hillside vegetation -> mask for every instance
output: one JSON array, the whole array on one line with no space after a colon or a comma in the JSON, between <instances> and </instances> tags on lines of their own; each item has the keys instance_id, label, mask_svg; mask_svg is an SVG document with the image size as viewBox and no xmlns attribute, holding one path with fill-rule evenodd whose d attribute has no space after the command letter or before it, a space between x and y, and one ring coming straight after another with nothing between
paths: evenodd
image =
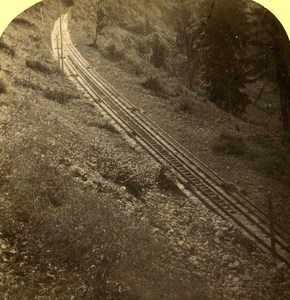
<instances>
[{"instance_id":1,"label":"hillside vegetation","mask_svg":"<svg viewBox=\"0 0 290 300\"><path fill-rule=\"evenodd\" d=\"M273 39L279 28L271 16L250 1L230 6L229 1L216 1L215 5L206 1L132 1L90 1L80 0L75 2L71 12L71 21L70 25L75 43L88 60L97 67L98 71L127 95L129 99L145 110L152 119L220 174L239 187L265 210L266 198L275 196L278 220L288 227L290 174L289 140L281 119L281 100L279 96L279 78L275 55L283 57L287 67L287 49ZM267 46L276 43L282 48L278 54ZM269 28L263 28L264 24L269 24Z\"/></svg>"},{"instance_id":2,"label":"hillside vegetation","mask_svg":"<svg viewBox=\"0 0 290 300\"><path fill-rule=\"evenodd\" d=\"M62 77L57 64L52 57L49 44L52 27L58 16L58 1L47 0L26 11L13 21L0 39L0 295L0 299L80 299L84 300L101 299L272 299L278 295L282 299L288 299L290 274L285 265L258 251L239 230L205 209L197 199L189 199L182 195L175 186L175 178L147 154L134 148L99 111L97 106L72 84L66 76ZM234 119L211 103L204 102L203 87L189 89L182 76L184 54L175 47L173 28L170 24L171 13L174 3L169 1L147 1L148 11L140 1L107 1L108 5L117 7L114 18L100 31L95 44L93 1L66 1L62 2L62 9L73 3L70 30L77 45L106 78L147 112L150 117L161 124L167 131L229 179L225 166L233 168L241 158L251 154L252 140L272 151L277 144L277 160L281 159L280 140L277 135L270 139L267 130L264 138L253 132L253 128L240 120ZM265 183L263 176L250 170L249 186L255 178L258 189L264 189L268 182L276 192L282 186L277 202L283 205L283 193L287 193L287 184L279 186L275 179ZM246 163L240 163L231 181L241 176L241 184L245 184ZM165 65L159 66L160 60L150 54L153 48L167 49L156 53L166 53ZM150 50L142 54L136 47L142 40ZM214 147L214 155L210 146L214 138L219 138L218 145L222 148ZM242 131L242 137L232 130L236 124ZM258 148L255 153L264 153L264 148ZM228 126L230 132L221 133ZM142 28L147 22L145 35ZM282 177L275 171L272 176Z\"/></svg>"}]
</instances>

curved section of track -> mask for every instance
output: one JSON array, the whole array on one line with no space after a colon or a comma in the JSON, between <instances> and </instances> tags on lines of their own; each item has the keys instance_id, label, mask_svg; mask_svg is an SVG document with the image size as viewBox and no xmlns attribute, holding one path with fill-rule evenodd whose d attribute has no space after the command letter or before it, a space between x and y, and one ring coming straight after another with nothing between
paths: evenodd
<instances>
[{"instance_id":1,"label":"curved section of track","mask_svg":"<svg viewBox=\"0 0 290 300\"><path fill-rule=\"evenodd\" d=\"M119 128L123 132L132 138L143 148L161 163L170 166L182 184L210 209L225 219L238 226L249 238L254 244L264 251L271 251L268 216L234 187L226 182L182 146L148 118L142 111L133 105L98 73L81 55L73 45L71 41L68 29L68 17L66 13L62 18L62 33L60 33L60 20L56 21L52 34L52 48L55 58L63 61L66 74L98 105L102 112L108 115ZM290 251L289 247L290 235L281 225L276 223L275 228L276 245L277 257L290 266ZM60 51L61 39L63 43L63 58Z\"/></svg>"}]
</instances>

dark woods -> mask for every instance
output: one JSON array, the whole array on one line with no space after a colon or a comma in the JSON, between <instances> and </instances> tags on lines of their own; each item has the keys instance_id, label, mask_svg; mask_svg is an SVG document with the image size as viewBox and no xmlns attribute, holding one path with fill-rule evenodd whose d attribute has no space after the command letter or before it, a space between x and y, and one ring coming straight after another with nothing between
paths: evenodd
<instances>
[{"instance_id":1,"label":"dark woods","mask_svg":"<svg viewBox=\"0 0 290 300\"><path fill-rule=\"evenodd\" d=\"M284 130L289 132L290 99L289 95L290 83L289 70L290 66L289 41L281 25L272 14L254 2L239 0L234 1L230 0L205 0L197 2L190 0L179 0L175 7L177 16L175 24L177 46L185 52L187 84L191 90L197 76L201 76L207 91L209 100L224 109L236 115L242 115L251 103L249 96L242 90L248 85L262 80L265 84L272 82L279 90L281 109L281 116Z\"/></svg>"}]
</instances>

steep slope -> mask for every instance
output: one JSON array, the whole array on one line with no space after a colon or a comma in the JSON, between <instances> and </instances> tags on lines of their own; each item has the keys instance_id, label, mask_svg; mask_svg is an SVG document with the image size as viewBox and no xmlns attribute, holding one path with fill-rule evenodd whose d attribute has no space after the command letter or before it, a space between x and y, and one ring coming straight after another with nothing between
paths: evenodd
<instances>
[{"instance_id":1,"label":"steep slope","mask_svg":"<svg viewBox=\"0 0 290 300\"><path fill-rule=\"evenodd\" d=\"M0 140L1 144L0 161L0 276L0 294L9 299L156 299L228 299L239 298L270 299L279 294L283 300L290 296L287 287L290 276L285 266L256 251L238 231L204 209L199 202L192 203L177 191L171 178L160 171L161 167L144 152L137 152L99 112L96 106L75 89L66 77L62 77L49 51L50 32L57 15L55 1L48 1L24 13L9 26L1 40L1 80L3 87L0 96ZM118 72L115 67L101 62L99 67ZM40 8L44 17L44 31L40 17ZM148 99L159 100L148 95Z\"/></svg>"},{"instance_id":2,"label":"steep slope","mask_svg":"<svg viewBox=\"0 0 290 300\"><path fill-rule=\"evenodd\" d=\"M290 230L289 216L290 170L289 150L290 144L271 124L277 122L277 115L272 117L265 122L260 123L260 119L243 120L235 117L219 109L214 105L207 101L202 82L197 81L193 91L189 91L185 86L181 76L184 58L176 46L172 15L173 5L172 1L152 1L146 6L142 1L138 4L133 1L106 2L107 12L107 25L98 36L97 48L91 45L95 35L95 11L98 7L81 0L76 2L72 9L70 27L73 38L77 46L88 60L97 67L100 73L126 95L136 105L143 109L149 117L227 180L235 185L263 209L267 211L267 200L270 196L274 200L276 218ZM167 49L166 66L159 68L155 67L152 61L154 42L156 36L160 38L161 44ZM147 19L152 30L144 33L146 27Z\"/></svg>"}]
</instances>

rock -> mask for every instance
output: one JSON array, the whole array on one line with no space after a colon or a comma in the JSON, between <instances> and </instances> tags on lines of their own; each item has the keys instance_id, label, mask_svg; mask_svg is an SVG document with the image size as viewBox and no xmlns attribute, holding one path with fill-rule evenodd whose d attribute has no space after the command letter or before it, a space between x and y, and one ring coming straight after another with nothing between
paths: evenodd
<instances>
[{"instance_id":1,"label":"rock","mask_svg":"<svg viewBox=\"0 0 290 300\"><path fill-rule=\"evenodd\" d=\"M127 189L126 188L125 186L121 186L120 189L121 192L125 193Z\"/></svg>"},{"instance_id":2,"label":"rock","mask_svg":"<svg viewBox=\"0 0 290 300\"><path fill-rule=\"evenodd\" d=\"M197 268L200 267L200 264L198 260L198 257L194 256L190 256L189 259L190 263L195 267Z\"/></svg>"},{"instance_id":3,"label":"rock","mask_svg":"<svg viewBox=\"0 0 290 300\"><path fill-rule=\"evenodd\" d=\"M222 258L223 261L230 261L231 258L230 255L223 255Z\"/></svg>"},{"instance_id":4,"label":"rock","mask_svg":"<svg viewBox=\"0 0 290 300\"><path fill-rule=\"evenodd\" d=\"M245 293L243 292L240 292L236 293L236 299L248 299Z\"/></svg>"},{"instance_id":5,"label":"rock","mask_svg":"<svg viewBox=\"0 0 290 300\"><path fill-rule=\"evenodd\" d=\"M278 269L276 270L280 270L280 271L284 269L285 269L286 265L284 262L280 262L278 263L276 268Z\"/></svg>"},{"instance_id":6,"label":"rock","mask_svg":"<svg viewBox=\"0 0 290 300\"><path fill-rule=\"evenodd\" d=\"M152 232L153 234L158 233L161 231L157 228L153 228Z\"/></svg>"},{"instance_id":7,"label":"rock","mask_svg":"<svg viewBox=\"0 0 290 300\"><path fill-rule=\"evenodd\" d=\"M229 268L233 270L239 269L241 266L241 264L237 261L233 263L231 263L229 264Z\"/></svg>"},{"instance_id":8,"label":"rock","mask_svg":"<svg viewBox=\"0 0 290 300\"><path fill-rule=\"evenodd\" d=\"M214 237L214 242L218 244L222 243L221 242L219 238L217 236L215 239Z\"/></svg>"},{"instance_id":9,"label":"rock","mask_svg":"<svg viewBox=\"0 0 290 300\"><path fill-rule=\"evenodd\" d=\"M224 233L220 230L216 232L215 235L217 238L221 239L225 237Z\"/></svg>"},{"instance_id":10,"label":"rock","mask_svg":"<svg viewBox=\"0 0 290 300\"><path fill-rule=\"evenodd\" d=\"M178 240L178 244L180 247L184 247L184 243L185 245L184 241L180 240L179 242Z\"/></svg>"}]
</instances>

